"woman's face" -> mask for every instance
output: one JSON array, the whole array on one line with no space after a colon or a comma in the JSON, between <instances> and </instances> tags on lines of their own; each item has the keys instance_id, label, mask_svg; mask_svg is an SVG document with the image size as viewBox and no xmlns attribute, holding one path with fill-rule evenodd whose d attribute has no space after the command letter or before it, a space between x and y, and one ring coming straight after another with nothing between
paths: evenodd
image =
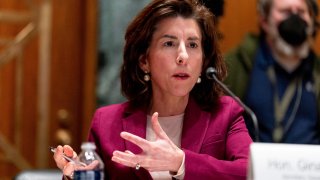
<instances>
[{"instance_id":1,"label":"woman's face","mask_svg":"<svg viewBox=\"0 0 320 180\"><path fill-rule=\"evenodd\" d=\"M174 17L172 18L168 18L161 21L157 24L156 29L152 37L151 43L147 53L146 59L140 61L141 70L150 72L154 98L179 97L188 96L201 73L203 60L202 43L201 45L202 38L200 28L194 19L185 19L181 17Z\"/></svg>"}]
</instances>

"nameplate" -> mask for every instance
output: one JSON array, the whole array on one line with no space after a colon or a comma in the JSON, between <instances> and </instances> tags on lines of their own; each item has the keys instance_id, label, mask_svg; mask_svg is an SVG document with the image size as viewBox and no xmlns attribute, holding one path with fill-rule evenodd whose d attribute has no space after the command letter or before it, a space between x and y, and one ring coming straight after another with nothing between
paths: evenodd
<instances>
[{"instance_id":1,"label":"nameplate","mask_svg":"<svg viewBox=\"0 0 320 180\"><path fill-rule=\"evenodd\" d=\"M287 144L265 143L252 143L250 147L250 152L249 163L247 180L320 180L320 145L307 145Z\"/></svg>"}]
</instances>

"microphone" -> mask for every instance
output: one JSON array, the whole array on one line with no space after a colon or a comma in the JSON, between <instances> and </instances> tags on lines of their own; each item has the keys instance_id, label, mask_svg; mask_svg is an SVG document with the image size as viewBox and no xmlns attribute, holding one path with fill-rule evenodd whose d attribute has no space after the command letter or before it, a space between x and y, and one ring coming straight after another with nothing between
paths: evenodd
<instances>
[{"instance_id":1,"label":"microphone","mask_svg":"<svg viewBox=\"0 0 320 180\"><path fill-rule=\"evenodd\" d=\"M212 79L220 85L243 109L244 107L245 112L250 116L253 123L255 134L255 142L259 142L259 131L257 118L253 111L238 98L231 90L216 77L217 70L215 68L211 67L209 67L206 72L206 74L207 78L212 80Z\"/></svg>"}]
</instances>

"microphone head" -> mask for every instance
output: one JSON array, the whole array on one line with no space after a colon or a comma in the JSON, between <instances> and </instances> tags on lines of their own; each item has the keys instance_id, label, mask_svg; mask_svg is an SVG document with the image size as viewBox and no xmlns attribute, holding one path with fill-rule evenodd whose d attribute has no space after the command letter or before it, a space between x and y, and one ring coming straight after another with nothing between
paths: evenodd
<instances>
[{"instance_id":1,"label":"microphone head","mask_svg":"<svg viewBox=\"0 0 320 180\"><path fill-rule=\"evenodd\" d=\"M211 67L209 67L206 71L206 75L208 79L213 79L213 76L215 76L217 72L217 70L215 68Z\"/></svg>"}]
</instances>

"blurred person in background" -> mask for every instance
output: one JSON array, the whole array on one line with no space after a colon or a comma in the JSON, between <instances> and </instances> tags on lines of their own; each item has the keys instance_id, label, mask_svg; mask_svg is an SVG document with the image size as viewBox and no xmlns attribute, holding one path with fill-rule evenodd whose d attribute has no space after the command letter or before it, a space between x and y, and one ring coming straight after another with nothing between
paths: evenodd
<instances>
[{"instance_id":1,"label":"blurred person in background","mask_svg":"<svg viewBox=\"0 0 320 180\"><path fill-rule=\"evenodd\" d=\"M320 102L319 98L320 88L320 63L318 58L313 49L313 46L318 26L317 18L318 14L318 6L316 0L258 0L258 6L260 31L260 35L248 34L240 45L226 54L225 58L229 73L225 82L237 96L245 102L257 115L259 126L259 139L263 142L290 143L313 144L319 144L320 140L319 135L320 128L319 123ZM246 117L246 123L252 137L254 137L254 130L250 119Z\"/></svg>"}]
</instances>

